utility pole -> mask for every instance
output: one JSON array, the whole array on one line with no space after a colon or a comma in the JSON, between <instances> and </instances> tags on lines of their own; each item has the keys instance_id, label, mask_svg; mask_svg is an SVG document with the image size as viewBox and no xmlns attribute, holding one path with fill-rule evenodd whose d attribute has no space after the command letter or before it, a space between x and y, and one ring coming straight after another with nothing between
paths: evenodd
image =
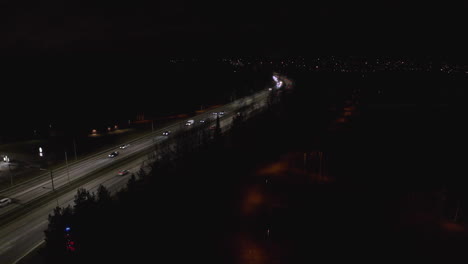
<instances>
[{"instance_id":1,"label":"utility pole","mask_svg":"<svg viewBox=\"0 0 468 264\"><path fill-rule=\"evenodd\" d=\"M52 188L53 191L55 191L54 183L53 178L52 169L47 169L39 168L39 170L44 171L49 171L50 173ZM42 187L45 188L47 187Z\"/></svg>"},{"instance_id":2,"label":"utility pole","mask_svg":"<svg viewBox=\"0 0 468 264\"><path fill-rule=\"evenodd\" d=\"M12 164L8 163L8 165L10 173L11 186L13 186L13 175L10 165Z\"/></svg>"},{"instance_id":3,"label":"utility pole","mask_svg":"<svg viewBox=\"0 0 468 264\"><path fill-rule=\"evenodd\" d=\"M51 169L50 171L51 180L52 186L52 190L55 191L53 178L52 171Z\"/></svg>"},{"instance_id":4,"label":"utility pole","mask_svg":"<svg viewBox=\"0 0 468 264\"><path fill-rule=\"evenodd\" d=\"M65 158L67 170L68 182L70 183L69 167L68 164L67 153L65 150Z\"/></svg>"}]
</instances>

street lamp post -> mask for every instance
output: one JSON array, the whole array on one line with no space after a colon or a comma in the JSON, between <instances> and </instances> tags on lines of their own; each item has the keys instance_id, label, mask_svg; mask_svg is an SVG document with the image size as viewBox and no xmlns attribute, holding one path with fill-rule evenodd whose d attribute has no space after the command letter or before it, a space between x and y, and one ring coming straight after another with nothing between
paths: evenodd
<instances>
[{"instance_id":1,"label":"street lamp post","mask_svg":"<svg viewBox=\"0 0 468 264\"><path fill-rule=\"evenodd\" d=\"M50 171L51 180L52 186L52 190L55 191L53 178L52 171L51 169Z\"/></svg>"},{"instance_id":2,"label":"street lamp post","mask_svg":"<svg viewBox=\"0 0 468 264\"><path fill-rule=\"evenodd\" d=\"M8 164L10 174L11 186L13 186L13 174L10 166L12 165L9 163Z\"/></svg>"},{"instance_id":3,"label":"street lamp post","mask_svg":"<svg viewBox=\"0 0 468 264\"><path fill-rule=\"evenodd\" d=\"M55 191L54 183L53 178L52 170L51 169L47 169L39 168L40 170L45 171L49 171L50 173L51 180L52 190Z\"/></svg>"},{"instance_id":4,"label":"street lamp post","mask_svg":"<svg viewBox=\"0 0 468 264\"><path fill-rule=\"evenodd\" d=\"M56 196L54 183L52 170L50 169L46 169L40 168L38 169L44 171L48 171L50 172L51 182L52 188L52 192L54 193L57 205L57 207L59 206L58 197ZM47 189L44 185L43 188Z\"/></svg>"}]
</instances>

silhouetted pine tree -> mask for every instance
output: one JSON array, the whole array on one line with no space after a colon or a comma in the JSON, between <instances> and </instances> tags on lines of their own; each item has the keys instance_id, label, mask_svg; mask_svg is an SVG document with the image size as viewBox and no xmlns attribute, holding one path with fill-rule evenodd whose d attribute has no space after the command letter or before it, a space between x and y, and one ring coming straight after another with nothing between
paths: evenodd
<instances>
[{"instance_id":1,"label":"silhouetted pine tree","mask_svg":"<svg viewBox=\"0 0 468 264\"><path fill-rule=\"evenodd\" d=\"M66 244L65 230L66 226L70 224L72 220L72 216L73 212L69 206L65 208L57 207L55 208L53 214L49 214L48 220L49 220L48 228L44 231L45 235L45 239L46 245L44 250L45 254L46 263L65 263L71 258L70 253L67 249Z\"/></svg>"}]
</instances>

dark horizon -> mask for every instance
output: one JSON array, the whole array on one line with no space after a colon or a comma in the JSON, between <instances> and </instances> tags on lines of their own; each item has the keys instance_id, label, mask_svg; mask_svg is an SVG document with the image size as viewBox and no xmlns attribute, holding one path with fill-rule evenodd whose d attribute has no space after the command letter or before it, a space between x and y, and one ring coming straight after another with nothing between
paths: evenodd
<instances>
[{"instance_id":1,"label":"dark horizon","mask_svg":"<svg viewBox=\"0 0 468 264\"><path fill-rule=\"evenodd\" d=\"M352 2L344 1L317 1L306 6L298 1L279 2L252 1L240 1L233 5L227 3L178 1L137 1L130 5L107 1L98 2L85 0L64 3L56 0L48 0L40 3L28 0L18 1L7 1L0 12L3 18L0 50L2 55L25 56L67 54L98 56L102 54L117 56L124 54L147 56L184 55L253 55L276 56L314 54L443 54L456 56L465 53L466 42L464 36L464 16L468 10L467 3L408 3L404 1L385 1L377 3L369 1Z\"/></svg>"},{"instance_id":2,"label":"dark horizon","mask_svg":"<svg viewBox=\"0 0 468 264\"><path fill-rule=\"evenodd\" d=\"M46 127L49 123L87 130L95 126L103 127L135 118L139 114L145 114L147 118L156 118L164 116L184 113L188 114L203 107L229 101L232 96L244 96L252 90L263 89L271 81L271 75L275 70L291 74L308 70L301 67L302 62L316 70L314 65L321 65L316 71L325 74L340 74L333 71L352 70L360 77L360 71L371 73L375 69L376 73L398 75L398 71L403 71L401 77L443 75L449 74L453 70L462 77L468 69L464 59L444 56L342 56L263 57L259 56L221 57L213 55L209 57L190 56L140 57L128 56L115 57L102 55L98 57L69 55L67 56L43 56L25 57L3 61L11 66L5 72L2 107L4 111L3 122L5 126L3 130L15 131L15 125L23 134L25 129L31 130L37 127ZM414 87L407 91L428 93L441 89L444 84L440 81L433 83L425 81L425 89ZM386 69L380 65L391 62L390 72L385 73ZM398 97L397 86L395 82L394 92ZM410 68L396 69L405 65ZM241 64L236 66L238 58Z\"/></svg>"}]
</instances>

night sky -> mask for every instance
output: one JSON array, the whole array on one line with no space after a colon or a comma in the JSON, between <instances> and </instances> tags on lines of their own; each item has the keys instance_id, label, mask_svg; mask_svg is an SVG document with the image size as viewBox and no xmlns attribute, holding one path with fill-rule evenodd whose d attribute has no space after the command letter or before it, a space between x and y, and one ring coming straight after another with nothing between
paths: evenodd
<instances>
[{"instance_id":1,"label":"night sky","mask_svg":"<svg viewBox=\"0 0 468 264\"><path fill-rule=\"evenodd\" d=\"M77 119L84 110L89 115L121 110L125 107L137 112L134 106L143 105L138 101L145 93L159 94L159 99L168 94L167 86L155 86L162 69L154 64L169 57L211 56L216 57L241 55L264 56L378 55L449 55L457 58L466 56L465 26L468 3L437 4L394 1L311 1L306 4L302 1L195 1L181 0L161 1L138 0L129 2L84 0L71 1L53 0L38 1L28 0L7 0L0 3L0 50L2 71L1 102L7 113L4 117L23 123L23 119L37 119L38 114L45 120L53 113L73 110ZM134 89L132 95L123 95L117 92L130 87ZM182 95L187 91L171 91Z\"/></svg>"},{"instance_id":2,"label":"night sky","mask_svg":"<svg viewBox=\"0 0 468 264\"><path fill-rule=\"evenodd\" d=\"M69 1L50 0L42 1L21 0L17 1L9 0L2 4L1 11L2 39L0 46L3 54L23 55L28 54L91 54L100 55L104 53L141 55L182 54L190 55L197 54L257 54L274 55L340 53L348 54L391 53L451 53L462 50L464 35L463 27L466 23L467 3L441 3L397 1L309 1L306 6L302 1L189 1L185 0L163 1L138 0L129 2L117 1L93 1L89 0Z\"/></svg>"}]
</instances>

